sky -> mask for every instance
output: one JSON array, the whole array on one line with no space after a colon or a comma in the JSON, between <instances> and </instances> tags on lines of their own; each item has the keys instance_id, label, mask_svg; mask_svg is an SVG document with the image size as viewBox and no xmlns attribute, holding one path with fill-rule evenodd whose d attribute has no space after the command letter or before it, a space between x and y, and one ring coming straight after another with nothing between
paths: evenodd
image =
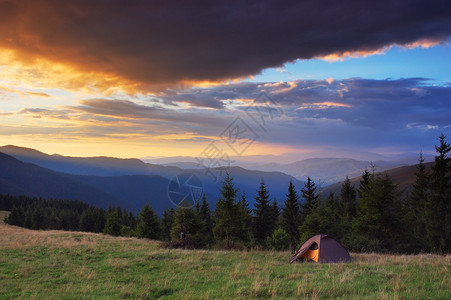
<instances>
[{"instance_id":1,"label":"sky","mask_svg":"<svg viewBox=\"0 0 451 300\"><path fill-rule=\"evenodd\" d=\"M0 145L11 144L69 156L112 156L119 157L190 156L220 159L226 156L272 155L328 152L331 157L361 152L388 155L402 155L408 153L433 152L440 133L451 134L451 1L431 1L195 1L46 1L0 0Z\"/></svg>"}]
</instances>

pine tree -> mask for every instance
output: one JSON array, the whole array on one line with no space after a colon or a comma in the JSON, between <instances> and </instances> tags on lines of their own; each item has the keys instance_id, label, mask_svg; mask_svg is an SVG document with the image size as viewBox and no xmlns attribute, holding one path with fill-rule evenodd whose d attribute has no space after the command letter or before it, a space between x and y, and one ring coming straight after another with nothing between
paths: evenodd
<instances>
[{"instance_id":1,"label":"pine tree","mask_svg":"<svg viewBox=\"0 0 451 300\"><path fill-rule=\"evenodd\" d=\"M389 250L393 250L398 237L400 237L402 212L401 202L397 188L390 177L386 173L383 177L373 178L367 189L363 192L362 197L359 202L358 213L354 221L354 228L359 235L368 239L378 241L383 249Z\"/></svg>"},{"instance_id":2,"label":"pine tree","mask_svg":"<svg viewBox=\"0 0 451 300\"><path fill-rule=\"evenodd\" d=\"M322 233L330 235L339 240L342 238L342 226L340 212L340 205L334 194L331 192L325 202L321 203L307 216L305 220L299 228L301 242L303 242L315 234Z\"/></svg>"},{"instance_id":3,"label":"pine tree","mask_svg":"<svg viewBox=\"0 0 451 300\"><path fill-rule=\"evenodd\" d=\"M132 212L130 210L128 217L128 224L132 232L135 230L136 230L137 225L137 221L136 218Z\"/></svg>"},{"instance_id":4,"label":"pine tree","mask_svg":"<svg viewBox=\"0 0 451 300\"><path fill-rule=\"evenodd\" d=\"M171 239L171 230L173 225L174 219L175 211L172 207L171 209L165 209L163 215L163 217L161 221L162 225L162 235L163 240L168 241L172 240Z\"/></svg>"},{"instance_id":5,"label":"pine tree","mask_svg":"<svg viewBox=\"0 0 451 300\"><path fill-rule=\"evenodd\" d=\"M300 225L300 208L297 194L294 186L291 180L290 181L288 189L288 193L286 196L285 205L282 210L282 226L285 231L290 237L290 243L293 247L297 244L299 237L299 233L298 228Z\"/></svg>"},{"instance_id":6,"label":"pine tree","mask_svg":"<svg viewBox=\"0 0 451 300\"><path fill-rule=\"evenodd\" d=\"M140 238L156 239L160 239L161 235L160 224L156 213L147 203L138 215L137 230L137 236Z\"/></svg>"},{"instance_id":7,"label":"pine tree","mask_svg":"<svg viewBox=\"0 0 451 300\"><path fill-rule=\"evenodd\" d=\"M411 218L405 221L410 223L412 232L413 232L413 237L423 245L426 246L425 236L426 238L426 232L425 230L427 221L427 217L425 214L425 206L428 201L429 193L429 180L424 161L422 153L420 153L419 163L417 166L417 170L415 174L416 178L415 182L413 186L413 190L412 194L410 198L410 203L407 204L407 213L406 218Z\"/></svg>"},{"instance_id":8,"label":"pine tree","mask_svg":"<svg viewBox=\"0 0 451 300\"><path fill-rule=\"evenodd\" d=\"M124 236L136 236L137 234L135 228L136 230L136 221L131 211L129 213L125 207L122 214L122 220L121 222L122 226L121 235Z\"/></svg>"},{"instance_id":9,"label":"pine tree","mask_svg":"<svg viewBox=\"0 0 451 300\"><path fill-rule=\"evenodd\" d=\"M450 209L451 195L451 191L450 172L451 168L450 164L451 158L447 155L451 150L450 144L445 141L446 137L443 133L439 136L440 145L435 147L438 155L435 158L435 163L432 168L432 172L430 176L430 195L429 200L425 208L427 218L426 227L426 231L429 241L433 246L433 250L441 252L449 251L451 248L451 213Z\"/></svg>"},{"instance_id":10,"label":"pine tree","mask_svg":"<svg viewBox=\"0 0 451 300\"><path fill-rule=\"evenodd\" d=\"M253 231L252 230L252 211L249 205L249 202L247 201L245 192L243 192L241 200L241 206L242 206L245 217L244 217L247 230Z\"/></svg>"},{"instance_id":11,"label":"pine tree","mask_svg":"<svg viewBox=\"0 0 451 300\"><path fill-rule=\"evenodd\" d=\"M62 210L60 210L58 214L58 218L60 221L60 225L62 230L69 230L70 226L68 218L68 214L66 210L64 209ZM102 231L106 234L104 231L106 224L106 216L105 219L105 226L103 227L102 226Z\"/></svg>"},{"instance_id":12,"label":"pine tree","mask_svg":"<svg viewBox=\"0 0 451 300\"><path fill-rule=\"evenodd\" d=\"M301 205L302 209L301 214L301 221L305 220L308 215L319 205L319 197L317 194L317 187L313 180L309 177L308 177L303 189L301 189L302 196L304 200L305 201L303 205Z\"/></svg>"},{"instance_id":13,"label":"pine tree","mask_svg":"<svg viewBox=\"0 0 451 300\"><path fill-rule=\"evenodd\" d=\"M88 209L88 210L83 211L80 218L80 229L81 231L90 232L94 232L95 226L95 222L93 210Z\"/></svg>"},{"instance_id":14,"label":"pine tree","mask_svg":"<svg viewBox=\"0 0 451 300\"><path fill-rule=\"evenodd\" d=\"M32 215L32 229L45 229L45 218L42 210L41 207L37 206L35 206Z\"/></svg>"},{"instance_id":15,"label":"pine tree","mask_svg":"<svg viewBox=\"0 0 451 300\"><path fill-rule=\"evenodd\" d=\"M276 197L273 198L272 209L272 232L278 227L280 226L280 210L277 199Z\"/></svg>"},{"instance_id":16,"label":"pine tree","mask_svg":"<svg viewBox=\"0 0 451 300\"><path fill-rule=\"evenodd\" d=\"M324 231L331 235L337 239L341 239L344 235L352 230L350 220L343 216L342 211L343 211L342 204L337 198L333 192L330 193L324 204L324 215L323 219L324 219L326 224L328 224L324 226L328 229Z\"/></svg>"},{"instance_id":17,"label":"pine tree","mask_svg":"<svg viewBox=\"0 0 451 300\"><path fill-rule=\"evenodd\" d=\"M48 219L48 228L56 230L61 229L61 223L59 219L58 220L57 210L53 209L49 212ZM103 227L102 228L103 230Z\"/></svg>"},{"instance_id":18,"label":"pine tree","mask_svg":"<svg viewBox=\"0 0 451 300\"><path fill-rule=\"evenodd\" d=\"M125 207L122 213L122 218L121 223L123 226L124 227L128 227L130 226L129 221L129 214L126 208Z\"/></svg>"},{"instance_id":19,"label":"pine tree","mask_svg":"<svg viewBox=\"0 0 451 300\"><path fill-rule=\"evenodd\" d=\"M103 232L104 229L106 225L106 212L102 209L97 208L95 211L94 216L95 214L95 219L94 232L99 232L97 233Z\"/></svg>"},{"instance_id":20,"label":"pine tree","mask_svg":"<svg viewBox=\"0 0 451 300\"><path fill-rule=\"evenodd\" d=\"M173 241L178 240L182 244L184 248L201 248L206 246L206 238L204 229L204 225L195 209L185 206L179 206L175 212L173 225L171 231L171 237Z\"/></svg>"},{"instance_id":21,"label":"pine tree","mask_svg":"<svg viewBox=\"0 0 451 300\"><path fill-rule=\"evenodd\" d=\"M27 228L31 229L33 224L32 217L32 211L30 206L29 205L25 212L24 219L24 224L23 222L25 228Z\"/></svg>"},{"instance_id":22,"label":"pine tree","mask_svg":"<svg viewBox=\"0 0 451 300\"><path fill-rule=\"evenodd\" d=\"M244 245L250 247L254 245L254 240L252 224L253 220L252 211L250 208L248 201L246 200L246 196L244 192L243 192L240 203L239 204L239 208L241 212L243 223L243 229L242 234Z\"/></svg>"},{"instance_id":23,"label":"pine tree","mask_svg":"<svg viewBox=\"0 0 451 300\"><path fill-rule=\"evenodd\" d=\"M372 179L373 176L366 168L362 175L362 177L359 183L360 183L358 191L359 198L362 198L363 193L368 189Z\"/></svg>"},{"instance_id":24,"label":"pine tree","mask_svg":"<svg viewBox=\"0 0 451 300\"><path fill-rule=\"evenodd\" d=\"M77 212L72 210L68 210L67 215L68 220L69 224L69 230L74 231L80 230L79 229L79 216ZM118 218L117 221L119 225L119 235L120 233L121 226L120 223L120 218Z\"/></svg>"},{"instance_id":25,"label":"pine tree","mask_svg":"<svg viewBox=\"0 0 451 300\"><path fill-rule=\"evenodd\" d=\"M341 190L341 200L343 208L343 213L349 221L355 216L356 212L356 192L354 188L351 184L351 182L347 176L345 181L343 182Z\"/></svg>"},{"instance_id":26,"label":"pine tree","mask_svg":"<svg viewBox=\"0 0 451 300\"><path fill-rule=\"evenodd\" d=\"M210 207L206 199L205 193L204 195L203 193L202 200L202 204L199 209L199 215L201 219L204 223L205 228L206 242L208 244L212 244L213 242L213 221L211 215Z\"/></svg>"},{"instance_id":27,"label":"pine tree","mask_svg":"<svg viewBox=\"0 0 451 300\"><path fill-rule=\"evenodd\" d=\"M267 237L271 235L274 228L274 220L273 216L274 212L269 200L269 193L266 188L264 181L265 180L261 180L260 187L258 194L255 198L255 205L253 223L253 228L254 236L258 245L265 246L266 241Z\"/></svg>"},{"instance_id":28,"label":"pine tree","mask_svg":"<svg viewBox=\"0 0 451 300\"><path fill-rule=\"evenodd\" d=\"M105 234L107 234L115 236L119 236L121 232L122 227L121 226L120 219L118 214L118 210L112 208L110 206L106 215L106 219L105 226L103 232ZM70 214L66 214L66 218L70 218L68 215ZM71 222L69 220L69 227Z\"/></svg>"},{"instance_id":29,"label":"pine tree","mask_svg":"<svg viewBox=\"0 0 451 300\"><path fill-rule=\"evenodd\" d=\"M123 218L122 214L123 216L122 210L120 206L116 206L118 207L115 207L116 213L117 211L118 221L122 227L125 224L121 223L123 222Z\"/></svg>"},{"instance_id":30,"label":"pine tree","mask_svg":"<svg viewBox=\"0 0 451 300\"><path fill-rule=\"evenodd\" d=\"M196 208L196 212L199 213L200 211L200 203L199 199L197 199L195 204ZM203 194L203 196L204 198L205 194Z\"/></svg>"},{"instance_id":31,"label":"pine tree","mask_svg":"<svg viewBox=\"0 0 451 300\"><path fill-rule=\"evenodd\" d=\"M226 248L231 249L235 244L235 242L243 240L246 235L245 231L244 221L240 212L240 205L237 201L237 194L238 190L234 186L233 179L228 173L222 183L220 190L221 196L216 205L215 216L215 226L213 229L215 240L220 242L224 242Z\"/></svg>"},{"instance_id":32,"label":"pine tree","mask_svg":"<svg viewBox=\"0 0 451 300\"><path fill-rule=\"evenodd\" d=\"M13 206L13 207L10 214L7 219L7 223L11 225L23 226L25 216L23 210L21 206L18 208L15 206Z\"/></svg>"}]
</instances>

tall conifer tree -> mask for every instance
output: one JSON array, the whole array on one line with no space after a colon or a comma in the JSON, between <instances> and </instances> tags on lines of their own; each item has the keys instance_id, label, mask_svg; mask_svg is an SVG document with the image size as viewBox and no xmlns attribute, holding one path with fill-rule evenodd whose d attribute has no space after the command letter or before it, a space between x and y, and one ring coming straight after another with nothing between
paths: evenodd
<instances>
[{"instance_id":1,"label":"tall conifer tree","mask_svg":"<svg viewBox=\"0 0 451 300\"><path fill-rule=\"evenodd\" d=\"M213 222L211 214L210 207L206 199L205 193L204 195L203 193L202 199L202 203L199 210L199 215L201 219L204 223L204 228L206 237L206 243L210 245L213 241Z\"/></svg>"},{"instance_id":2,"label":"tall conifer tree","mask_svg":"<svg viewBox=\"0 0 451 300\"><path fill-rule=\"evenodd\" d=\"M161 234L160 225L158 217L156 213L150 206L146 204L138 215L137 230L138 237L142 238L155 239L161 239Z\"/></svg>"},{"instance_id":3,"label":"tall conifer tree","mask_svg":"<svg viewBox=\"0 0 451 300\"><path fill-rule=\"evenodd\" d=\"M307 177L307 182L305 182L304 186L305 187L301 189L302 196L304 200L304 204L300 206L302 207L301 216L302 221L304 221L308 215L312 213L312 212L319 204L319 197L317 193L317 187L314 181L309 177Z\"/></svg>"},{"instance_id":4,"label":"tall conifer tree","mask_svg":"<svg viewBox=\"0 0 451 300\"><path fill-rule=\"evenodd\" d=\"M440 145L435 147L437 154L430 178L430 197L425 209L427 217L426 229L430 244L432 244L435 251L443 252L451 250L451 213L450 209L451 197L451 191L450 172L451 168L450 163L451 158L447 155L451 150L450 144L445 141L446 137L443 133L439 136Z\"/></svg>"},{"instance_id":5,"label":"tall conifer tree","mask_svg":"<svg viewBox=\"0 0 451 300\"><path fill-rule=\"evenodd\" d=\"M357 216L354 220L354 227L359 235L366 239L370 239L378 241L383 249L391 250L399 237L401 233L402 208L397 187L388 175L384 175L373 179L367 188L363 193L359 203Z\"/></svg>"},{"instance_id":6,"label":"tall conifer tree","mask_svg":"<svg viewBox=\"0 0 451 300\"><path fill-rule=\"evenodd\" d=\"M224 242L226 248L232 248L235 244L235 242L243 240L245 235L244 228L244 221L240 212L240 203L237 202L237 195L238 189L234 187L233 179L228 173L222 183L220 191L221 196L216 205L215 216L215 226L213 229L215 240Z\"/></svg>"},{"instance_id":7,"label":"tall conifer tree","mask_svg":"<svg viewBox=\"0 0 451 300\"><path fill-rule=\"evenodd\" d=\"M253 222L254 236L258 245L264 246L266 242L266 238L271 235L274 228L273 209L269 200L269 193L267 189L263 179L261 181L259 190L257 191L258 195L255 197L256 203L255 201L254 217Z\"/></svg>"},{"instance_id":8,"label":"tall conifer tree","mask_svg":"<svg viewBox=\"0 0 451 300\"><path fill-rule=\"evenodd\" d=\"M348 221L352 221L351 220L356 214L356 192L354 188L351 184L351 182L347 176L345 181L343 182L341 190L341 199L343 210L343 212Z\"/></svg>"},{"instance_id":9,"label":"tall conifer tree","mask_svg":"<svg viewBox=\"0 0 451 300\"><path fill-rule=\"evenodd\" d=\"M290 237L290 242L293 248L298 242L299 236L298 228L300 225L300 209L298 197L294 186L291 180L288 187L288 192L286 196L285 204L282 210L282 226L285 231Z\"/></svg>"},{"instance_id":10,"label":"tall conifer tree","mask_svg":"<svg viewBox=\"0 0 451 300\"><path fill-rule=\"evenodd\" d=\"M171 209L165 209L163 213L163 216L161 221L162 225L162 236L163 240L168 241L172 240L171 239L171 232L174 220L175 211L172 207Z\"/></svg>"},{"instance_id":11,"label":"tall conifer tree","mask_svg":"<svg viewBox=\"0 0 451 300\"><path fill-rule=\"evenodd\" d=\"M424 161L422 153L420 153L419 163L417 166L417 170L415 174L416 178L413 187L413 191L410 198L410 205L408 213L412 220L406 220L412 224L411 228L414 238L419 241L426 246L426 228L427 217L425 214L425 206L428 201L429 193L429 180Z\"/></svg>"},{"instance_id":12,"label":"tall conifer tree","mask_svg":"<svg viewBox=\"0 0 451 300\"><path fill-rule=\"evenodd\" d=\"M373 176L366 168L365 171L363 173L359 183L360 183L358 191L359 198L362 198L364 192L369 189L369 186Z\"/></svg>"}]
</instances>

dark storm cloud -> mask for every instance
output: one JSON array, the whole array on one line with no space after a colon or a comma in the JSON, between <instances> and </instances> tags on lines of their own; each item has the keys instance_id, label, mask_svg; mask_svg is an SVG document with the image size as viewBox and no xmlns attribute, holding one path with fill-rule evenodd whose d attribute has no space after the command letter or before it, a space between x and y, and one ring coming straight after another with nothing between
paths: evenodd
<instances>
[{"instance_id":1,"label":"dark storm cloud","mask_svg":"<svg viewBox=\"0 0 451 300\"><path fill-rule=\"evenodd\" d=\"M299 58L304 59L349 51L370 51L394 44L407 44L422 40L442 41L451 34L451 2L410 0L388 1L275 1L106 1L92 0L60 1L42 0L38 1L0 0L0 47L15 50L22 61L40 58L68 64L84 72L104 72L147 85L164 85L182 81L203 80L219 80L255 74L268 67L275 67ZM213 102L206 105L217 108L221 107L221 103Z\"/></svg>"}]
</instances>

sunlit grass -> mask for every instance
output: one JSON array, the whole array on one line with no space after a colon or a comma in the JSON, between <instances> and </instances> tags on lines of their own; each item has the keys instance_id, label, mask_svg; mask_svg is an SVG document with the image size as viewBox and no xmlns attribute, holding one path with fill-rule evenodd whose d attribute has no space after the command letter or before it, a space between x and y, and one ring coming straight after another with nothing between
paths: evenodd
<instances>
[{"instance_id":1,"label":"sunlit grass","mask_svg":"<svg viewBox=\"0 0 451 300\"><path fill-rule=\"evenodd\" d=\"M354 261L349 263L319 265L314 263L288 264L290 252L266 252L256 251L244 252L172 250L161 248L159 242L132 238L114 237L97 234L56 231L34 231L0 224L0 298L72 299L77 298L101 299L106 298L141 298L145 299L164 298L204 299L211 298L306 298L387 299L415 298L426 299L448 299L451 292L451 256L425 255L406 255L352 254Z\"/></svg>"}]
</instances>

